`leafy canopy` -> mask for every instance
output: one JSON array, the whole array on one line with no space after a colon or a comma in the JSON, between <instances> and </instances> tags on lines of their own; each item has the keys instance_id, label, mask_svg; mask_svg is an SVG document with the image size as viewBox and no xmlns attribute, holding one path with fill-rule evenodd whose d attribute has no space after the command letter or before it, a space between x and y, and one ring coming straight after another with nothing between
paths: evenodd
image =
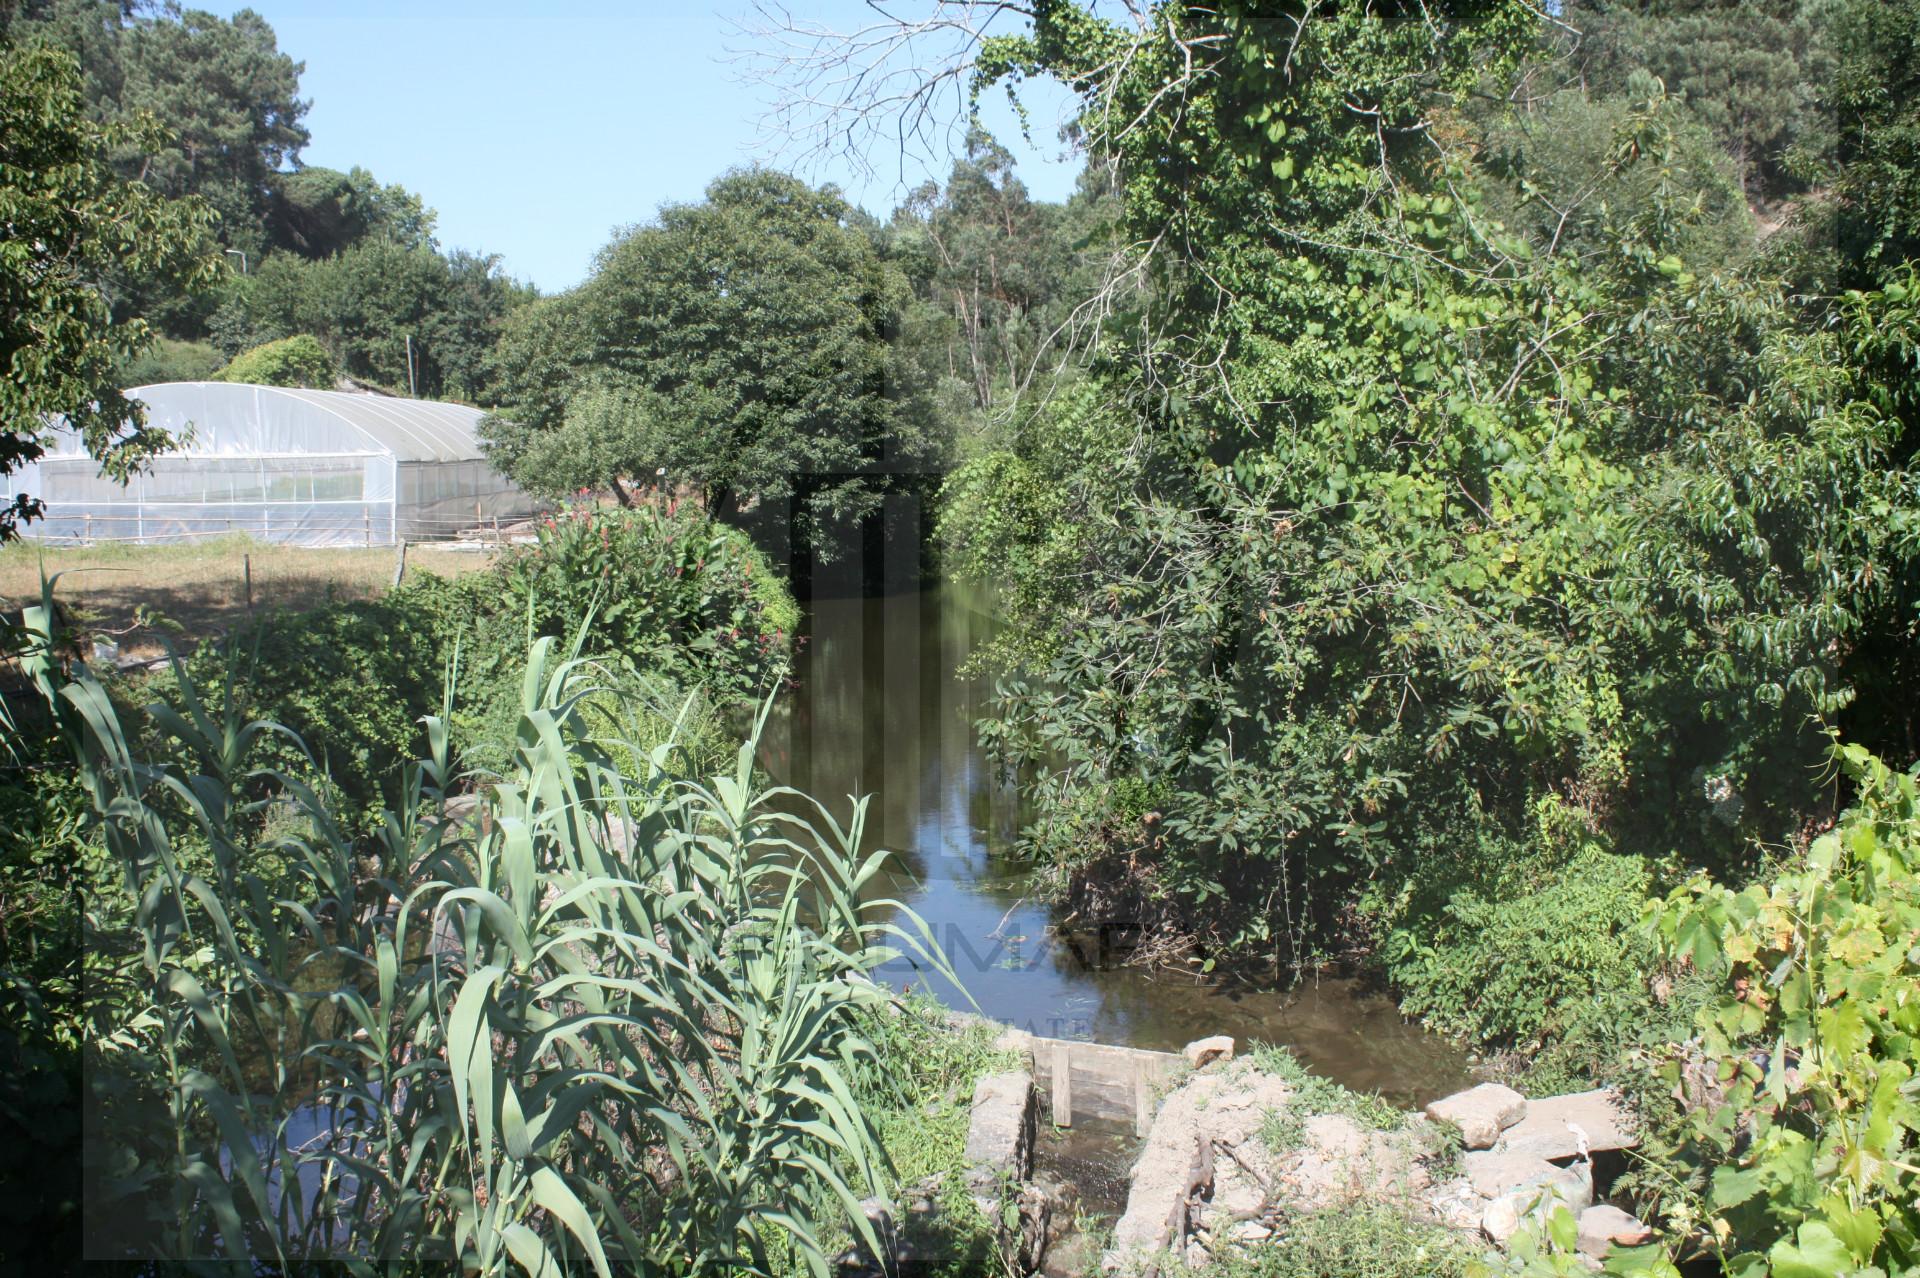
<instances>
[{"instance_id":1,"label":"leafy canopy","mask_svg":"<svg viewBox=\"0 0 1920 1278\"><path fill-rule=\"evenodd\" d=\"M211 213L198 200L174 200L117 175L109 158L115 149L158 148L165 136L150 118L104 127L87 119L76 59L41 43L19 43L0 31L0 224L6 232L0 247L0 385L0 475L41 457L47 420L57 415L82 434L88 450L111 476L123 479L170 441L164 432L148 428L140 407L120 392L119 368L150 342L150 330L142 321L116 322L101 285L114 272L132 270L165 276L181 289L204 289L213 279L218 265L202 246ZM23 493L0 513L0 540L9 539L38 510L38 501Z\"/></svg>"},{"instance_id":2,"label":"leafy canopy","mask_svg":"<svg viewBox=\"0 0 1920 1278\"><path fill-rule=\"evenodd\" d=\"M939 451L917 387L901 384L888 336L906 297L906 280L878 253L873 236L837 192L764 169L730 173L712 184L703 203L665 207L656 223L631 230L601 252L592 277L576 291L546 303L509 329L501 350L501 418L489 426L493 451L509 472L550 493L647 476L665 466L670 483L698 486L715 512L739 503L791 501L801 532L846 525L876 511L882 494L936 462Z\"/></svg>"}]
</instances>

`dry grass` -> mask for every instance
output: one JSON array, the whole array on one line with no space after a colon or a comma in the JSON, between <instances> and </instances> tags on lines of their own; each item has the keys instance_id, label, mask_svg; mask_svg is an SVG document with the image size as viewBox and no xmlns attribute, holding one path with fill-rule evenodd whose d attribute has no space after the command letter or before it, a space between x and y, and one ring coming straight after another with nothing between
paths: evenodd
<instances>
[{"instance_id":1,"label":"dry grass","mask_svg":"<svg viewBox=\"0 0 1920 1278\"><path fill-rule=\"evenodd\" d=\"M237 536L190 544L149 546L45 547L22 542L0 548L0 607L10 612L40 596L41 573L60 574L55 593L75 612L75 620L101 632L121 634L122 649L132 655L158 655L164 634L182 643L225 632L247 615L247 572L250 563L254 610L307 610L334 599L362 599L378 596L390 588L396 563L396 549L311 549L272 544ZM484 568L494 560L493 552L458 551L417 545L407 551L407 573L424 570L449 577Z\"/></svg>"}]
</instances>

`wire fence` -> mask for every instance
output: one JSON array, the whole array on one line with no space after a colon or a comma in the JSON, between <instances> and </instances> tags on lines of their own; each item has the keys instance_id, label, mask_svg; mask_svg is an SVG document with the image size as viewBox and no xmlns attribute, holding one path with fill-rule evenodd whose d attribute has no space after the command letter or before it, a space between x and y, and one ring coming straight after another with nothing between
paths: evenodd
<instances>
[{"instance_id":1,"label":"wire fence","mask_svg":"<svg viewBox=\"0 0 1920 1278\"><path fill-rule=\"evenodd\" d=\"M470 516L338 517L303 515L296 521L283 518L277 526L272 519L202 519L133 514L109 515L60 516L56 526L27 524L20 530L23 538L48 545L83 546L102 544L169 544L245 536L264 542L321 548L388 547L399 541L422 543L458 541L502 544L533 539L527 519Z\"/></svg>"}]
</instances>

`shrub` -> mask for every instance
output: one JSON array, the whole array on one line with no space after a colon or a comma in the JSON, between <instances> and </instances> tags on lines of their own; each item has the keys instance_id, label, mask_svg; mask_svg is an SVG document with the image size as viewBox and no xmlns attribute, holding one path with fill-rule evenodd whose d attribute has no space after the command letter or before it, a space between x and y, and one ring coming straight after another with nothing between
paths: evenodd
<instances>
[{"instance_id":1,"label":"shrub","mask_svg":"<svg viewBox=\"0 0 1920 1278\"><path fill-rule=\"evenodd\" d=\"M150 750L136 750L106 694L83 666L66 675L42 658L35 681L75 752L97 826L136 903L137 998L89 1041L101 1064L88 1078L118 1088L117 1112L158 1099L159 1128L103 1126L107 1166L137 1174L103 1180L91 1209L132 1256L249 1258L258 1269L347 1256L410 1272L767 1272L766 1232L778 1231L824 1273L825 1203L874 1246L858 1197L884 1190L886 1150L853 1086L873 1054L866 1018L889 1000L871 976L915 919L869 893L887 858L861 852L862 810L847 819L752 788L752 739L736 750L732 771L706 781L648 768L626 774L579 721L591 671L541 638L526 656L515 751L507 775L476 794L476 814L448 812L454 769L444 720L427 718L427 758L404 774L400 805L382 810L369 879L322 796L291 784L267 797L290 810L294 888L276 901L235 857L260 771L254 749L283 729L244 721L226 693L181 682L182 700L206 713L166 718ZM183 868L182 842L205 845L212 862L204 876ZM439 934L446 949L421 954L420 935Z\"/></svg>"},{"instance_id":2,"label":"shrub","mask_svg":"<svg viewBox=\"0 0 1920 1278\"><path fill-rule=\"evenodd\" d=\"M423 752L422 718L440 712L445 655L435 616L415 606L417 596L404 590L378 600L339 602L299 615L268 615L219 644L204 644L184 660L182 675L171 671L156 676L150 688L161 701L186 711L184 692L190 687L227 689L241 722L260 718L288 726L296 736L273 735L261 741L253 754L259 764L289 773L333 795L332 810L355 836L377 830L382 809L398 802L402 763Z\"/></svg>"},{"instance_id":3,"label":"shrub","mask_svg":"<svg viewBox=\"0 0 1920 1278\"><path fill-rule=\"evenodd\" d=\"M1666 956L1716 980L1719 994L1697 1017L1697 1038L1658 1057L1660 1084L1685 1098L1668 1131L1684 1161L1708 1173L1704 1199L1669 1203L1676 1224L1704 1239L1728 1273L1910 1273L1920 1260L1920 1170L1913 1155L1920 1133L1916 1083L1920 1064L1920 774L1896 772L1857 744L1836 749L1836 759L1859 785L1858 799L1832 829L1770 879L1736 891L1700 875L1649 908L1648 921Z\"/></svg>"},{"instance_id":4,"label":"shrub","mask_svg":"<svg viewBox=\"0 0 1920 1278\"><path fill-rule=\"evenodd\" d=\"M255 347L240 354L218 374L219 379L228 382L288 387L331 389L338 379L338 368L333 358L315 338L300 334Z\"/></svg>"},{"instance_id":5,"label":"shrub","mask_svg":"<svg viewBox=\"0 0 1920 1278\"><path fill-rule=\"evenodd\" d=\"M1633 1021L1650 1002L1645 978L1652 965L1652 951L1635 929L1649 886L1649 870L1643 859L1588 848L1530 890L1514 896L1492 896L1467 887L1454 892L1438 917L1417 919L1391 932L1386 949L1387 969L1402 992L1404 1009L1445 1031L1469 1036L1480 1042L1535 1047Z\"/></svg>"},{"instance_id":6,"label":"shrub","mask_svg":"<svg viewBox=\"0 0 1920 1278\"><path fill-rule=\"evenodd\" d=\"M563 636L582 618L592 618L586 650L638 670L657 671L706 686L716 698L758 697L784 672L798 611L783 584L743 533L719 524L688 505L670 511L575 508L542 521L536 544L521 548L500 566L501 609L529 621L536 635Z\"/></svg>"},{"instance_id":7,"label":"shrub","mask_svg":"<svg viewBox=\"0 0 1920 1278\"><path fill-rule=\"evenodd\" d=\"M260 759L332 794L336 814L356 837L374 833L383 809L400 802L401 763L425 750L421 721L445 711L454 750L468 765L497 770L511 760L519 716L524 652L532 638L552 637L596 660L596 686L579 711L588 729L635 745L642 753L618 762L638 768L657 746L671 740L675 765L701 773L732 754L721 726L726 708L771 687L785 669L798 605L745 537L694 512L665 515L644 511L625 516L600 512L556 517L535 543L486 572L446 580L424 572L379 600L336 602L300 615L265 615L221 643L203 645L185 661L189 681L199 686L232 686L238 713L287 725L300 740L282 737L260 744ZM178 682L165 673L153 685L161 700L178 705ZM448 675L455 677L451 707L442 706Z\"/></svg>"},{"instance_id":8,"label":"shrub","mask_svg":"<svg viewBox=\"0 0 1920 1278\"><path fill-rule=\"evenodd\" d=\"M121 375L122 382L129 387L168 382L214 380L224 361L220 353L208 343L160 337L151 346L128 362Z\"/></svg>"}]
</instances>

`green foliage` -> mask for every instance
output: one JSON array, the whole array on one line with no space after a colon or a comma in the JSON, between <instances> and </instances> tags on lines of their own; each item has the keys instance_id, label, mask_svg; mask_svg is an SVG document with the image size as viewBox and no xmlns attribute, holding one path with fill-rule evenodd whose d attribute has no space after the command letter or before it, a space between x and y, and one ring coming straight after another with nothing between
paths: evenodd
<instances>
[{"instance_id":1,"label":"green foliage","mask_svg":"<svg viewBox=\"0 0 1920 1278\"><path fill-rule=\"evenodd\" d=\"M1703 1201L1675 1204L1679 1227L1697 1227L1728 1272L1794 1277L1818 1273L1910 1271L1920 1260L1920 1175L1913 1158L1920 1122L1914 1082L1920 1022L1920 785L1913 774L1897 772L1856 744L1836 748L1835 759L1860 788L1855 804L1803 854L1767 880L1737 889L1696 877L1648 909L1650 929L1673 960L1693 965L1719 985L1719 997L1698 1015L1698 1037L1659 1063L1663 1082L1690 1098L1674 1132L1683 1156L1700 1161L1710 1172Z\"/></svg>"},{"instance_id":2,"label":"green foliage","mask_svg":"<svg viewBox=\"0 0 1920 1278\"><path fill-rule=\"evenodd\" d=\"M1273 1153L1280 1154L1299 1147L1307 1118L1330 1114L1348 1117L1365 1128L1380 1131L1397 1131L1406 1125L1408 1114L1378 1096L1356 1092L1308 1069L1285 1047L1255 1042L1244 1057L1248 1067L1284 1079L1291 1090L1286 1110L1267 1113L1258 1134Z\"/></svg>"},{"instance_id":3,"label":"green foliage","mask_svg":"<svg viewBox=\"0 0 1920 1278\"><path fill-rule=\"evenodd\" d=\"M344 1254L379 1257L391 1272L610 1272L768 1272L762 1231L779 1230L824 1275L825 1202L874 1245L856 1198L883 1190L886 1153L852 1086L874 1054L862 1018L888 1001L869 974L903 941L922 954L911 913L866 893L887 855L861 853L863 808L843 824L824 809L753 790L751 739L727 773L701 780L665 773L657 750L643 771L623 775L575 715L594 674L541 638L527 656L515 757L467 816L448 811L453 768L445 719L427 719L428 757L403 777L404 805L386 812L368 876L321 798L289 779L260 796L256 744L285 729L245 719L231 700L182 684L184 713L159 717L164 734L150 754L130 740L110 699L83 666L64 674L50 655L49 617L35 613L27 667L78 762L94 818L132 899L138 997L89 1039L102 1114L159 1103L158 1124L106 1126L113 1165L141 1173L95 1184L101 1249L148 1257L248 1256L275 1267ZM290 808L292 890L274 894L249 869L246 830L266 804ZM316 1140L288 1120L304 1107L320 1118ZM417 939L438 928L452 945L422 954ZM205 846L206 874L187 868L186 844Z\"/></svg>"},{"instance_id":4,"label":"green foliage","mask_svg":"<svg viewBox=\"0 0 1920 1278\"><path fill-rule=\"evenodd\" d=\"M355 166L346 172L298 163L308 138L298 86L302 65L280 51L269 23L245 9L232 18L140 0L30 0L5 18L17 34L50 41L80 61L87 112L110 129L122 129L152 114L167 132L161 141L115 144L111 158L121 175L152 191L204 201L218 219L197 229L203 248L236 269L218 289L183 290L169 274L137 261L120 262L104 280L115 319L143 317L169 337L212 341L229 359L254 346L306 332L322 340L350 376L389 388L487 403L491 398L487 358L507 312L531 298L533 290L500 275L498 258L462 251L439 253L433 235L436 216L418 195Z\"/></svg>"},{"instance_id":5,"label":"green foliage","mask_svg":"<svg viewBox=\"0 0 1920 1278\"><path fill-rule=\"evenodd\" d=\"M1009 627L971 660L981 665L1013 667L1023 660L1051 656L1057 637L1050 620L1073 603L1087 584L1082 573L1096 533L1078 516L1103 497L1125 495L1135 471L1122 420L1104 407L1096 385L1085 382L1068 388L1017 422L1008 447L983 452L958 467L941 486L935 535L946 572L960 580L997 585Z\"/></svg>"},{"instance_id":6,"label":"green foliage","mask_svg":"<svg viewBox=\"0 0 1920 1278\"><path fill-rule=\"evenodd\" d=\"M338 369L326 349L313 337L301 334L261 345L238 355L219 372L217 380L260 385L332 389L338 378Z\"/></svg>"},{"instance_id":7,"label":"green foliage","mask_svg":"<svg viewBox=\"0 0 1920 1278\"><path fill-rule=\"evenodd\" d=\"M155 678L151 694L184 710L188 688L224 689L239 714L287 725L299 737L269 736L254 747L255 761L330 794L330 810L352 836L374 834L384 810L399 803L397 763L422 752L421 718L440 709L440 689L448 667L440 632L405 589L380 600L336 603L298 616L269 616L221 642L201 645L176 669Z\"/></svg>"},{"instance_id":8,"label":"green foliage","mask_svg":"<svg viewBox=\"0 0 1920 1278\"><path fill-rule=\"evenodd\" d=\"M1815 215L1813 247L1822 248L1825 234L1832 234L1840 287L1864 287L1883 271L1920 257L1920 70L1920 7L1911 0L1846 0L1835 7L1832 42L1836 50L1835 76L1824 97L1834 117L1837 138L1831 153L1816 149L1802 160L1817 180L1829 184L1835 199L1825 210L1832 219Z\"/></svg>"},{"instance_id":9,"label":"green foliage","mask_svg":"<svg viewBox=\"0 0 1920 1278\"><path fill-rule=\"evenodd\" d=\"M378 600L337 602L303 614L266 616L223 641L196 648L183 665L189 684L224 688L241 714L286 725L296 736L270 736L255 748L260 761L328 795L330 809L351 838L373 837L386 811L402 803L393 761L417 757L426 747L420 722L442 710L443 684L455 676L457 695L448 720L455 754L468 766L499 768L512 758L519 714L521 657L532 638L550 637L600 662L596 691L582 698L575 715L618 762L637 767L671 741L670 762L692 772L732 757L719 723L728 707L766 695L784 674L799 608L746 536L695 513L581 511L559 515L542 524L537 542L513 552L490 570L447 581L424 573ZM180 705L176 674L165 673L153 685L161 699Z\"/></svg>"},{"instance_id":10,"label":"green foliage","mask_svg":"<svg viewBox=\"0 0 1920 1278\"><path fill-rule=\"evenodd\" d=\"M78 431L106 474L122 479L170 441L163 431L147 428L142 410L120 392L120 369L148 344L150 330L141 322L116 322L101 287L107 275L127 269L151 273L189 291L206 288L217 268L200 243L211 218L204 203L170 200L115 175L109 156L117 149L152 151L166 135L146 116L106 129L84 117L79 68L71 56L37 43L17 44L12 33L0 28L0 222L9 228L0 255L0 362L9 372L0 382L0 474L10 473L43 455L43 421L57 414ZM0 541L12 538L19 522L36 514L39 502L24 493L0 510Z\"/></svg>"},{"instance_id":11,"label":"green foliage","mask_svg":"<svg viewBox=\"0 0 1920 1278\"><path fill-rule=\"evenodd\" d=\"M886 1172L886 1195L899 1205L939 1181L932 1212L906 1216L903 1239L915 1252L914 1270L931 1278L972 1278L1000 1270L997 1231L973 1201L968 1188L966 1146L974 1084L984 1073L1016 1067L1016 1056L993 1046L1000 1027L979 1018L955 1026L947 1009L921 995L863 1014L866 1037L875 1051L852 1088L864 1112L871 1115L892 1163ZM858 1245L851 1231L841 1228L828 1248ZM790 1254L790 1265L775 1272L800 1272L800 1256Z\"/></svg>"},{"instance_id":12,"label":"green foliage","mask_svg":"<svg viewBox=\"0 0 1920 1278\"><path fill-rule=\"evenodd\" d=\"M1513 874L1494 877L1483 886L1456 887L1439 909L1408 911L1409 924L1389 929L1382 945L1385 969L1402 992L1404 1009L1439 1029L1480 1042L1512 1043L1531 1051L1560 1040L1591 1042L1632 1034L1647 1017L1651 1002L1647 981L1653 950L1635 935L1641 908L1650 887L1649 866L1639 857L1617 855L1589 847L1557 867L1516 856L1514 868L1526 871L1530 883Z\"/></svg>"},{"instance_id":13,"label":"green foliage","mask_svg":"<svg viewBox=\"0 0 1920 1278\"><path fill-rule=\"evenodd\" d=\"M1119 200L1089 169L1076 193L1063 205L1034 201L1015 173L1013 155L977 127L969 132L944 184L929 181L909 194L886 228L885 250L912 282L915 298L902 318L899 340L939 391L944 411L979 436L991 437L1083 364L1096 324L1082 310L1103 288L1108 267L1120 251L1112 231Z\"/></svg>"},{"instance_id":14,"label":"green foliage","mask_svg":"<svg viewBox=\"0 0 1920 1278\"><path fill-rule=\"evenodd\" d=\"M81 1058L81 1007L89 975L85 959L83 910L95 891L114 883L99 855L85 843L87 797L77 778L62 765L60 743L49 722L26 704L17 720L9 707L0 706L0 1172L14 1188L0 1212L0 1266L26 1268L38 1257L70 1257L80 1254L82 1220L80 1098L76 1088ZM0 635L11 641L16 634L8 627Z\"/></svg>"},{"instance_id":15,"label":"green foliage","mask_svg":"<svg viewBox=\"0 0 1920 1278\"><path fill-rule=\"evenodd\" d=\"M296 334L312 334L333 352L347 375L397 390L415 389L421 396L484 399L491 393L486 357L508 312L528 299L531 291L499 274L498 259L457 252L444 257L427 245L370 237L324 260L310 261L290 253L271 255L248 276L231 280L211 325L215 342L229 352Z\"/></svg>"},{"instance_id":16,"label":"green foliage","mask_svg":"<svg viewBox=\"0 0 1920 1278\"><path fill-rule=\"evenodd\" d=\"M510 333L499 355L502 416L487 427L497 464L551 492L647 476L664 466L670 483L697 485L710 511L730 512L736 502L791 502L798 543L825 549L824 534L875 513L882 497L939 461L940 451L920 389L909 380L886 339L907 295L906 280L880 253L841 195L768 170L745 170L717 179L701 204L667 206L656 223L631 230L602 251L589 281ZM576 390L597 390L574 404Z\"/></svg>"},{"instance_id":17,"label":"green foliage","mask_svg":"<svg viewBox=\"0 0 1920 1278\"><path fill-rule=\"evenodd\" d=\"M1415 1222L1393 1205L1362 1203L1357 1206L1298 1214L1285 1219L1273 1237L1253 1246L1230 1248L1220 1263L1199 1271L1181 1265L1175 1272L1185 1274L1219 1274L1221 1278L1464 1278L1477 1252L1454 1232L1438 1225Z\"/></svg>"},{"instance_id":18,"label":"green foliage","mask_svg":"<svg viewBox=\"0 0 1920 1278\"><path fill-rule=\"evenodd\" d=\"M1029 33L982 46L979 79L1050 72L1080 91L1091 151L1119 170L1126 232L1153 287L1135 345L1109 347L1087 390L1106 453L1057 463L1044 445L992 454L955 476L944 531L966 571L1004 570L1030 631L992 654L1007 670L982 737L1042 801L1025 843L1081 916L1158 928L1214 959L1259 956L1299 962L1363 922L1415 1007L1462 1030L1514 1044L1570 1043L1562 1069L1622 1045L1621 1019L1660 1022L1628 924L1633 905L1671 864L1744 866L1756 841L1819 818L1825 725L1861 726L1872 743L1910 750L1915 494L1902 423L1886 409L1913 332L1903 293L1808 308L1752 249L1739 191L1705 121L1636 66L1611 83L1560 87L1552 36L1528 3L1350 7L1312 4L1297 27L1249 6L1161 6L1135 30L1064 4L1038 7ZM1808 77L1821 51L1784 48L1771 27L1755 33ZM1130 792L1155 796L1151 829L1121 819Z\"/></svg>"},{"instance_id":19,"label":"green foliage","mask_svg":"<svg viewBox=\"0 0 1920 1278\"><path fill-rule=\"evenodd\" d=\"M1566 38L1573 73L1595 92L1606 95L1630 94L1636 74L1656 76L1734 163L1743 185L1757 203L1774 203L1803 188L1804 177L1791 162L1794 152L1823 154L1833 145L1833 119L1824 92L1836 69L1830 37L1837 5L1830 0L1707 0L1685 3L1633 4L1607 0L1569 0L1559 15L1579 36Z\"/></svg>"},{"instance_id":20,"label":"green foliage","mask_svg":"<svg viewBox=\"0 0 1920 1278\"><path fill-rule=\"evenodd\" d=\"M762 697L784 671L799 613L784 585L746 536L691 508L608 511L588 507L569 510L540 522L537 543L515 551L499 565L499 614L544 635L565 638L580 617L593 617L586 652L637 668L682 673L702 681L718 699Z\"/></svg>"},{"instance_id":21,"label":"green foliage","mask_svg":"<svg viewBox=\"0 0 1920 1278\"><path fill-rule=\"evenodd\" d=\"M127 388L169 382L215 380L218 371L226 361L212 346L204 342L183 341L162 337L155 339L148 349L128 361L119 375L119 381Z\"/></svg>"},{"instance_id":22,"label":"green foliage","mask_svg":"<svg viewBox=\"0 0 1920 1278\"><path fill-rule=\"evenodd\" d=\"M269 224L276 246L312 259L323 259L373 235L406 248L432 247L436 216L415 194L398 185L381 185L368 170L357 166L345 173L328 168L307 166L276 176L272 189L272 209Z\"/></svg>"}]
</instances>

